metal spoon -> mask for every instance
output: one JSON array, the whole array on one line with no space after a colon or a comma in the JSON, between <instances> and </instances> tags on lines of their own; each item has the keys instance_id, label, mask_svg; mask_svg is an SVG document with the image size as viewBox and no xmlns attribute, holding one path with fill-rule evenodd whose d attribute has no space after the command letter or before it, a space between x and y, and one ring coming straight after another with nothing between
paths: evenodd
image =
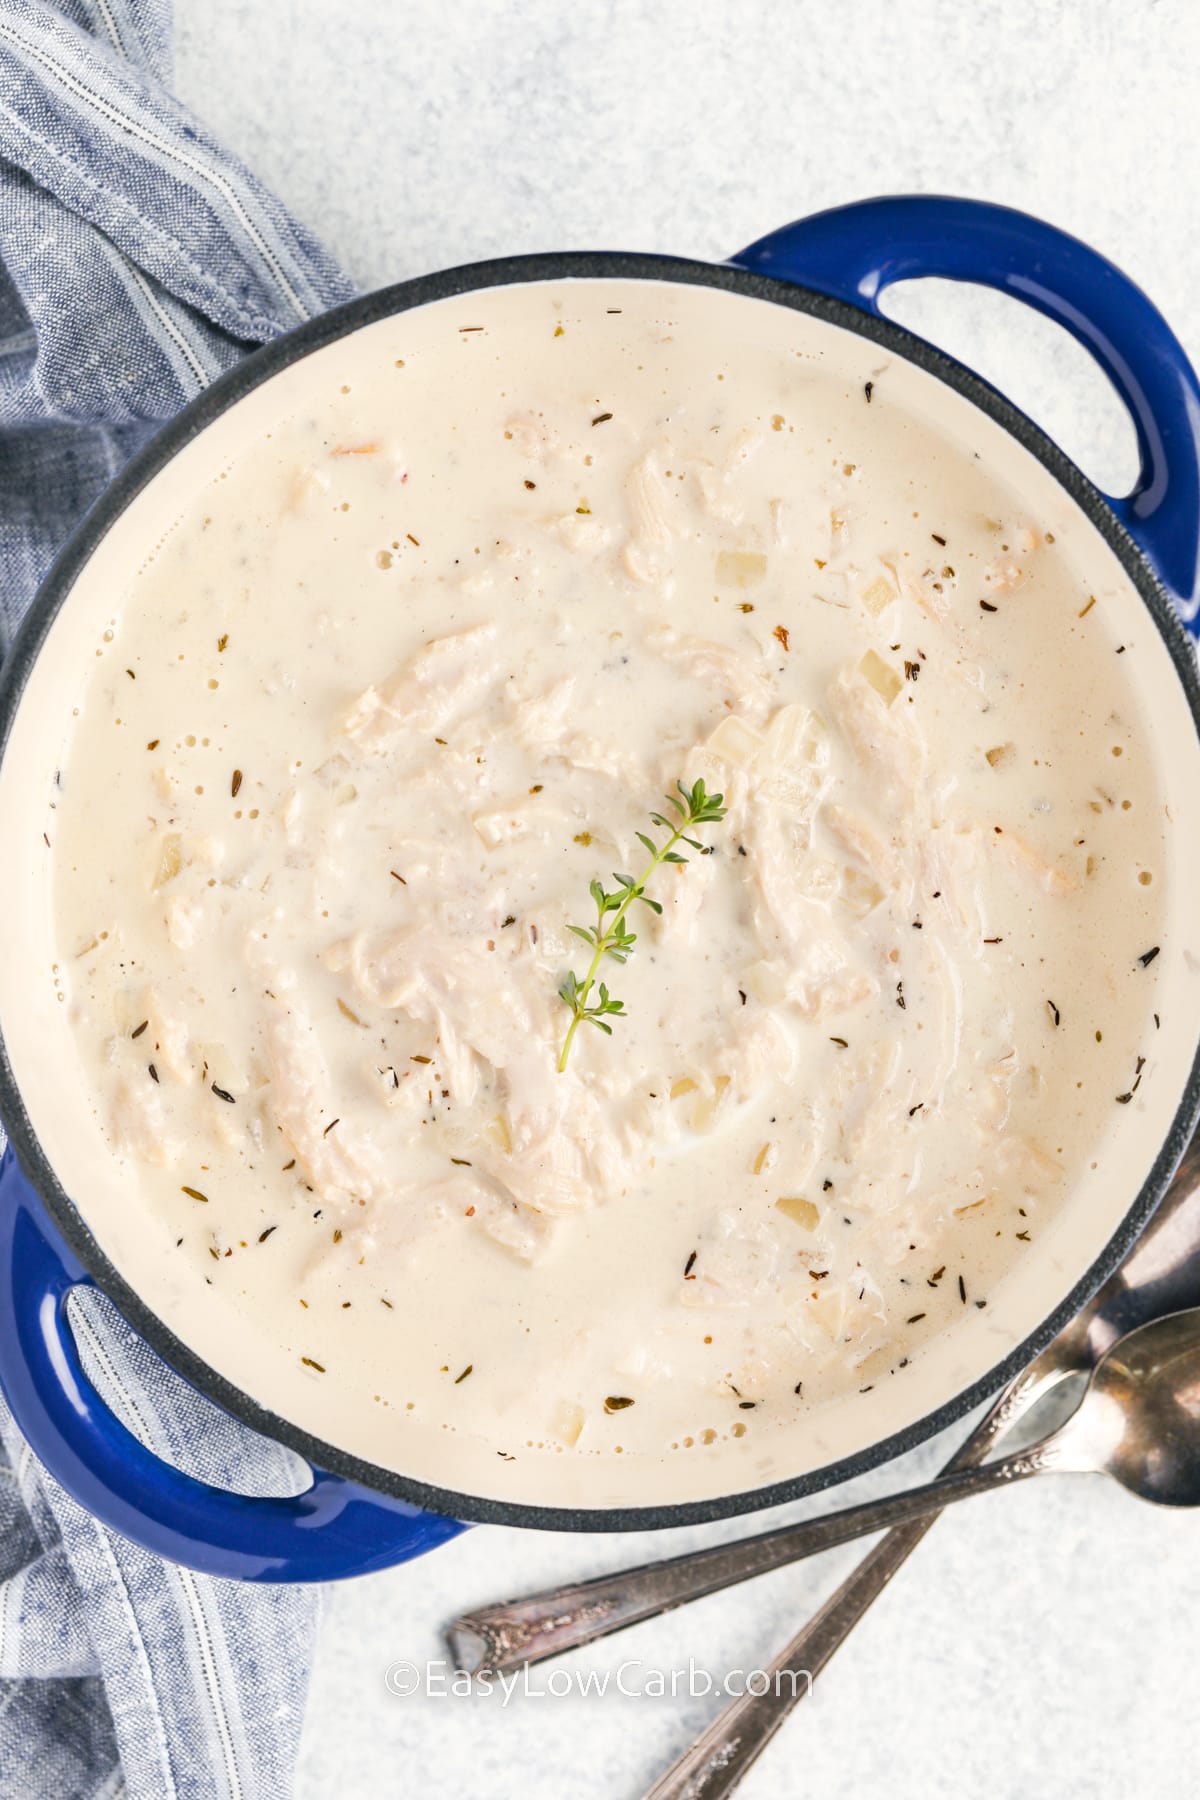
<instances>
[{"instance_id":1,"label":"metal spoon","mask_svg":"<svg viewBox=\"0 0 1200 1800\"><path fill-rule=\"evenodd\" d=\"M451 1623L446 1635L459 1667L504 1671L551 1657L790 1561L789 1540L802 1524L469 1612ZM982 1463L996 1441L1042 1397L1071 1376L1088 1372L1118 1338L1146 1320L1200 1301L1200 1141L1193 1145L1156 1214L1126 1262L1075 1319L1000 1396L947 1467L953 1471ZM927 1531L937 1513L931 1511L887 1533L778 1658L773 1668L816 1677ZM694 1779L707 1764L711 1778L722 1768L729 1780L688 1790L709 1800L729 1792L808 1687L801 1680L734 1701L684 1759ZM655 1800L666 1800L675 1789L655 1788Z\"/></svg>"},{"instance_id":2,"label":"metal spoon","mask_svg":"<svg viewBox=\"0 0 1200 1800\"><path fill-rule=\"evenodd\" d=\"M1199 1306L1146 1323L1117 1341L1094 1368L1081 1403L1059 1428L1031 1446L983 1466L952 1471L927 1484L797 1524L759 1538L765 1557L762 1567L778 1567L1016 1481L1047 1472L1107 1473L1140 1498L1165 1506L1200 1507L1200 1310Z\"/></svg>"},{"instance_id":3,"label":"metal spoon","mask_svg":"<svg viewBox=\"0 0 1200 1800\"><path fill-rule=\"evenodd\" d=\"M1198 1138L1131 1256L1079 1315L995 1402L948 1464L947 1471L983 1462L997 1440L1057 1385L1093 1366L1117 1338L1146 1320L1200 1302L1200 1142ZM768 1683L731 1701L645 1795L643 1800L727 1800L778 1730L940 1515L932 1512L887 1532L770 1664Z\"/></svg>"},{"instance_id":4,"label":"metal spoon","mask_svg":"<svg viewBox=\"0 0 1200 1800\"><path fill-rule=\"evenodd\" d=\"M776 1536L776 1564L794 1561L961 1500L1046 1472L1107 1473L1140 1498L1163 1506L1200 1506L1200 1307L1154 1319L1118 1341L1095 1367L1080 1405L1059 1428L1031 1446L981 1467L952 1471L925 1485L792 1526L783 1547Z\"/></svg>"},{"instance_id":5,"label":"metal spoon","mask_svg":"<svg viewBox=\"0 0 1200 1800\"><path fill-rule=\"evenodd\" d=\"M984 1467L950 1473L923 1488L817 1520L798 1556L844 1541L847 1533L870 1530L879 1519L906 1518L928 1501L944 1504L1043 1472L1107 1473L1138 1497L1166 1507L1200 1506L1200 1307L1153 1320L1118 1341L1095 1368L1080 1406L1059 1429L1031 1447ZM731 1793L789 1709L783 1709L762 1728L745 1732L746 1710L735 1720L732 1707L648 1792L643 1800L719 1800ZM781 1686L778 1674L792 1660L785 1651L755 1695L764 1700Z\"/></svg>"}]
</instances>

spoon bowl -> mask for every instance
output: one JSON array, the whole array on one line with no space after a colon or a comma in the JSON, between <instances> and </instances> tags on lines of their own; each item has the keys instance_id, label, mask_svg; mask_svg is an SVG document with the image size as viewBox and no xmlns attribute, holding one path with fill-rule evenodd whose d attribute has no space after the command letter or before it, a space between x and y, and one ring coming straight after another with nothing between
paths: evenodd
<instances>
[{"instance_id":1,"label":"spoon bowl","mask_svg":"<svg viewBox=\"0 0 1200 1800\"><path fill-rule=\"evenodd\" d=\"M1089 1462L1090 1468L1101 1468L1138 1497L1162 1506L1185 1507L1200 1505L1200 1310L1189 1310L1147 1323L1118 1341L1096 1367L1084 1401L1072 1420L1096 1433L1095 1446L1100 1449L1100 1433L1106 1425L1116 1433L1103 1460Z\"/></svg>"},{"instance_id":2,"label":"spoon bowl","mask_svg":"<svg viewBox=\"0 0 1200 1800\"><path fill-rule=\"evenodd\" d=\"M1155 1260L1135 1279L1132 1264L1064 1336L995 1407L987 1420L989 1444L1017 1416L1071 1375L1092 1367L1081 1401L1060 1427L1016 1453L989 1462L956 1460L940 1478L920 1487L740 1540L466 1614L452 1623L447 1635L458 1665L473 1671L508 1669L552 1656L728 1586L878 1531L928 1520L948 1504L1045 1472L1107 1473L1133 1494L1159 1506L1200 1506L1200 1307L1165 1313L1113 1337L1110 1327L1136 1316L1136 1307L1195 1294L1199 1183L1193 1170L1164 1222ZM1170 1232L1174 1255L1165 1265L1161 1253Z\"/></svg>"}]
</instances>

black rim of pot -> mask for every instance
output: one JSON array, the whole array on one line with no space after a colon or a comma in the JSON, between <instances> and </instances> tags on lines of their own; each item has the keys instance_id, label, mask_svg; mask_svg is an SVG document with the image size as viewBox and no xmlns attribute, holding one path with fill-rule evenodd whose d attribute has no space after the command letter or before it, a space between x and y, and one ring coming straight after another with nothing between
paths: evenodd
<instances>
[{"instance_id":1,"label":"black rim of pot","mask_svg":"<svg viewBox=\"0 0 1200 1800\"><path fill-rule=\"evenodd\" d=\"M3 757L21 697L49 630L86 564L116 520L173 457L236 402L309 354L363 327L427 303L513 284L584 279L620 279L703 286L770 302L850 331L923 370L970 401L1033 455L1087 515L1138 592L1171 656L1200 739L1200 680L1190 640L1151 566L1102 494L1037 426L980 377L920 338L887 320L814 291L737 267L645 254L579 252L498 259L425 275L351 300L251 353L174 417L121 471L65 542L19 630L0 675L0 761ZM861 1475L956 1423L1013 1377L1056 1336L1128 1254L1164 1193L1200 1117L1200 1041L1171 1129L1121 1224L1074 1287L1046 1319L983 1376L920 1419L836 1462L760 1487L688 1502L600 1508L543 1506L460 1493L404 1476L325 1442L257 1403L179 1340L113 1266L62 1187L30 1123L9 1061L0 1020L0 1117L23 1172L33 1185L59 1231L99 1287L152 1348L194 1387L252 1428L292 1449L313 1466L340 1476L371 1492L461 1520L567 1531L661 1529L711 1521L775 1506Z\"/></svg>"}]
</instances>

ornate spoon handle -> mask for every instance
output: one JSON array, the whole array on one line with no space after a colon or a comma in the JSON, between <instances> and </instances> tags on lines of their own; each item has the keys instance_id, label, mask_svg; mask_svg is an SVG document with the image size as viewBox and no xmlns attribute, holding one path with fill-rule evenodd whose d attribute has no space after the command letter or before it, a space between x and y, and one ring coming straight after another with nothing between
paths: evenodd
<instances>
[{"instance_id":1,"label":"ornate spoon handle","mask_svg":"<svg viewBox=\"0 0 1200 1800\"><path fill-rule=\"evenodd\" d=\"M725 1545L719 1545L545 1594L476 1611L452 1623L446 1635L461 1667L500 1671L543 1659L763 1573L871 1533L918 1518L945 1505L1037 1473L1046 1467L1044 1455L1036 1448L981 1468L959 1466L933 1483Z\"/></svg>"},{"instance_id":2,"label":"ornate spoon handle","mask_svg":"<svg viewBox=\"0 0 1200 1800\"><path fill-rule=\"evenodd\" d=\"M892 1529L863 1559L769 1667L769 1685L735 1698L647 1793L643 1800L726 1800L799 1702L808 1696L813 1682L935 1522L938 1514L933 1512ZM1072 1372L1065 1366L1045 1382L1023 1378L1004 1392L946 1466L944 1474L980 1464L1009 1426L1057 1381Z\"/></svg>"}]
</instances>

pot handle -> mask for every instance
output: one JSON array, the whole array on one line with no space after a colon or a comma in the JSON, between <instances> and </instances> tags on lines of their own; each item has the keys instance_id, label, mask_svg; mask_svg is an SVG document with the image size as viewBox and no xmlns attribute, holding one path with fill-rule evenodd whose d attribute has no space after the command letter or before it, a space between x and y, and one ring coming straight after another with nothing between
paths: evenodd
<instances>
[{"instance_id":1,"label":"pot handle","mask_svg":"<svg viewBox=\"0 0 1200 1800\"><path fill-rule=\"evenodd\" d=\"M371 1491L343 1478L314 1468L312 1485L300 1495L285 1498L247 1497L208 1484L167 1464L140 1442L113 1413L86 1375L65 1307L71 1289L91 1279L51 1223L9 1148L0 1159L0 1382L18 1428L51 1475L89 1512L143 1549L211 1575L274 1583L331 1580L380 1570L431 1549L463 1530L461 1523Z\"/></svg>"},{"instance_id":2,"label":"pot handle","mask_svg":"<svg viewBox=\"0 0 1200 1800\"><path fill-rule=\"evenodd\" d=\"M1154 304L1124 273L1083 242L1032 216L1005 207L964 198L916 195L875 198L828 210L794 222L758 240L729 260L735 265L804 286L881 317L879 299L890 285L908 279L938 277L976 283L1008 293L1064 326L1099 362L1133 417L1141 468L1132 493L1108 501L1149 561L1192 633L1200 634L1200 386L1185 351Z\"/></svg>"}]
</instances>

